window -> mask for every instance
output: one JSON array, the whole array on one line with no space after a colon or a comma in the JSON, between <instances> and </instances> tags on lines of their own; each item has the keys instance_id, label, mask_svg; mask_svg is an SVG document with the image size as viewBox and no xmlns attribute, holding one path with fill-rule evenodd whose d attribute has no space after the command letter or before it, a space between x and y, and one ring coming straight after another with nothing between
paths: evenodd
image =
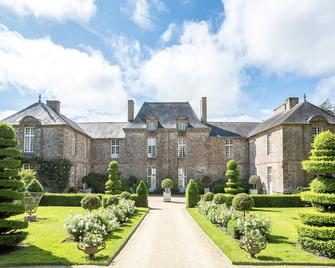
<instances>
[{"instance_id":1,"label":"window","mask_svg":"<svg viewBox=\"0 0 335 268\"><path fill-rule=\"evenodd\" d=\"M149 122L148 125L148 130L151 131L155 131L157 128L157 122Z\"/></svg>"},{"instance_id":2,"label":"window","mask_svg":"<svg viewBox=\"0 0 335 268\"><path fill-rule=\"evenodd\" d=\"M25 170L34 170L35 168L35 166L31 164L23 164L22 169Z\"/></svg>"},{"instance_id":3,"label":"window","mask_svg":"<svg viewBox=\"0 0 335 268\"><path fill-rule=\"evenodd\" d=\"M177 126L178 131L186 131L187 126L187 122L179 122L178 121Z\"/></svg>"},{"instance_id":4,"label":"window","mask_svg":"<svg viewBox=\"0 0 335 268\"><path fill-rule=\"evenodd\" d=\"M179 138L178 141L178 158L186 158L187 152L187 139L183 138Z\"/></svg>"},{"instance_id":5,"label":"window","mask_svg":"<svg viewBox=\"0 0 335 268\"><path fill-rule=\"evenodd\" d=\"M156 187L156 167L149 166L147 170L147 180L149 187L149 191L151 192L155 191Z\"/></svg>"},{"instance_id":6,"label":"window","mask_svg":"<svg viewBox=\"0 0 335 268\"><path fill-rule=\"evenodd\" d=\"M70 179L69 183L71 187L74 187L75 185L75 177L76 167L74 164L71 168L71 172Z\"/></svg>"},{"instance_id":7,"label":"window","mask_svg":"<svg viewBox=\"0 0 335 268\"><path fill-rule=\"evenodd\" d=\"M313 137L314 137L321 133L322 131L323 133L323 127L319 126L314 126L312 129L312 133Z\"/></svg>"},{"instance_id":8,"label":"window","mask_svg":"<svg viewBox=\"0 0 335 268\"><path fill-rule=\"evenodd\" d=\"M24 152L28 153L32 153L34 152L35 136L35 128L31 127L27 127L25 128L24 129Z\"/></svg>"},{"instance_id":9,"label":"window","mask_svg":"<svg viewBox=\"0 0 335 268\"><path fill-rule=\"evenodd\" d=\"M268 166L270 167L267 167L267 178L268 194L272 194L272 172L273 174L272 169L272 167Z\"/></svg>"},{"instance_id":10,"label":"window","mask_svg":"<svg viewBox=\"0 0 335 268\"><path fill-rule=\"evenodd\" d=\"M268 133L267 136L267 154L271 154L272 152L272 133Z\"/></svg>"},{"instance_id":11,"label":"window","mask_svg":"<svg viewBox=\"0 0 335 268\"><path fill-rule=\"evenodd\" d=\"M112 139L111 155L112 158L119 158L120 148L119 140L117 139Z\"/></svg>"},{"instance_id":12,"label":"window","mask_svg":"<svg viewBox=\"0 0 335 268\"><path fill-rule=\"evenodd\" d=\"M148 138L147 145L147 154L148 158L156 158L156 138Z\"/></svg>"},{"instance_id":13,"label":"window","mask_svg":"<svg viewBox=\"0 0 335 268\"><path fill-rule=\"evenodd\" d=\"M234 147L233 143L233 139L228 139L227 138L225 147L226 151L226 158L233 158L233 147Z\"/></svg>"},{"instance_id":14,"label":"window","mask_svg":"<svg viewBox=\"0 0 335 268\"><path fill-rule=\"evenodd\" d=\"M187 169L184 165L183 167L178 167L178 187L180 188L184 188L185 190L187 183Z\"/></svg>"},{"instance_id":15,"label":"window","mask_svg":"<svg viewBox=\"0 0 335 268\"><path fill-rule=\"evenodd\" d=\"M72 155L75 155L76 153L76 140L75 133L72 138L72 142L71 146L72 150Z\"/></svg>"}]
</instances>

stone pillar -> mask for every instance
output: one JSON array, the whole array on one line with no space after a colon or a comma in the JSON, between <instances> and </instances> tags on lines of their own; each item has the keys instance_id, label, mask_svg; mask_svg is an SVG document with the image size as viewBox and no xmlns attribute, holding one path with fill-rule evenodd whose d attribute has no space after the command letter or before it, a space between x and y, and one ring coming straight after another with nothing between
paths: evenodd
<instances>
[{"instance_id":1,"label":"stone pillar","mask_svg":"<svg viewBox=\"0 0 335 268\"><path fill-rule=\"evenodd\" d=\"M200 104L200 108L201 120L203 123L207 123L207 98L205 97L201 97Z\"/></svg>"},{"instance_id":2,"label":"stone pillar","mask_svg":"<svg viewBox=\"0 0 335 268\"><path fill-rule=\"evenodd\" d=\"M128 121L130 121L130 122L134 120L134 101L132 100L128 100Z\"/></svg>"}]
</instances>

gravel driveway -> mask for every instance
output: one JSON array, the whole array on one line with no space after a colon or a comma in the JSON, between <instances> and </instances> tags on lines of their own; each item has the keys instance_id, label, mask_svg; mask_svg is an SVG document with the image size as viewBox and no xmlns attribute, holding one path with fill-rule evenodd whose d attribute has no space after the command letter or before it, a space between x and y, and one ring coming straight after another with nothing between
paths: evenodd
<instances>
[{"instance_id":1,"label":"gravel driveway","mask_svg":"<svg viewBox=\"0 0 335 268\"><path fill-rule=\"evenodd\" d=\"M121 252L113 261L112 267L134 267L139 268L144 267L148 268L153 267L186 267L204 267L208 268L215 267L231 267L224 256L212 243L209 239L199 228L185 209L185 199L181 197L173 197L171 203L162 202L162 197L154 196L156 197L150 197L149 201L150 211L132 237Z\"/></svg>"}]
</instances>

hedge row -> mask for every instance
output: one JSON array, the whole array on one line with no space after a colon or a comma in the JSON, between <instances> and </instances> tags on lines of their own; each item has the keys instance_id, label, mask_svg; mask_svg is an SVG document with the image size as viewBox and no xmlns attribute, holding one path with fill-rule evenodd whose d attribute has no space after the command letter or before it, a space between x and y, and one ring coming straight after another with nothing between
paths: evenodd
<instances>
[{"instance_id":1,"label":"hedge row","mask_svg":"<svg viewBox=\"0 0 335 268\"><path fill-rule=\"evenodd\" d=\"M334 258L335 256L335 240L325 240L327 241L322 240L318 240L308 237L298 237L298 241L302 248L317 255L326 256L324 257Z\"/></svg>"},{"instance_id":2,"label":"hedge row","mask_svg":"<svg viewBox=\"0 0 335 268\"><path fill-rule=\"evenodd\" d=\"M316 212L312 213L300 213L299 216L300 219L303 224L315 226L335 226L335 214L333 213L319 213Z\"/></svg>"},{"instance_id":3,"label":"hedge row","mask_svg":"<svg viewBox=\"0 0 335 268\"><path fill-rule=\"evenodd\" d=\"M335 194L329 194L317 193L309 192L305 192L301 194L301 196L302 200L306 201L306 202L322 204L333 205L335 205Z\"/></svg>"},{"instance_id":4,"label":"hedge row","mask_svg":"<svg viewBox=\"0 0 335 268\"><path fill-rule=\"evenodd\" d=\"M301 224L301 225L298 226L298 233L300 237L309 237L314 239L329 240L335 240L335 227L331 226L331 227L322 226L322 227L306 225Z\"/></svg>"}]
</instances>

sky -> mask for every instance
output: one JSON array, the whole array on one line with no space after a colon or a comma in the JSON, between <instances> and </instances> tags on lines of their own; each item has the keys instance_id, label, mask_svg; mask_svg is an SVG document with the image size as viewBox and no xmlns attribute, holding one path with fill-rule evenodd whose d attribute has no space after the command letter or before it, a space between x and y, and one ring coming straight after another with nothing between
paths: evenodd
<instances>
[{"instance_id":1,"label":"sky","mask_svg":"<svg viewBox=\"0 0 335 268\"><path fill-rule=\"evenodd\" d=\"M260 121L270 116L273 109L282 104L289 97L298 97L302 100L305 93L308 101L318 105L328 98L335 104L335 1L331 0L205 0L11 0L0 0L0 119L10 115L38 101L38 94L42 95L42 101L53 99L61 100L61 112L77 122L92 121L126 121L127 99L133 99L137 111L144 101L189 101L199 115L200 98L205 95L208 99L208 118L212 121Z\"/></svg>"}]
</instances>

